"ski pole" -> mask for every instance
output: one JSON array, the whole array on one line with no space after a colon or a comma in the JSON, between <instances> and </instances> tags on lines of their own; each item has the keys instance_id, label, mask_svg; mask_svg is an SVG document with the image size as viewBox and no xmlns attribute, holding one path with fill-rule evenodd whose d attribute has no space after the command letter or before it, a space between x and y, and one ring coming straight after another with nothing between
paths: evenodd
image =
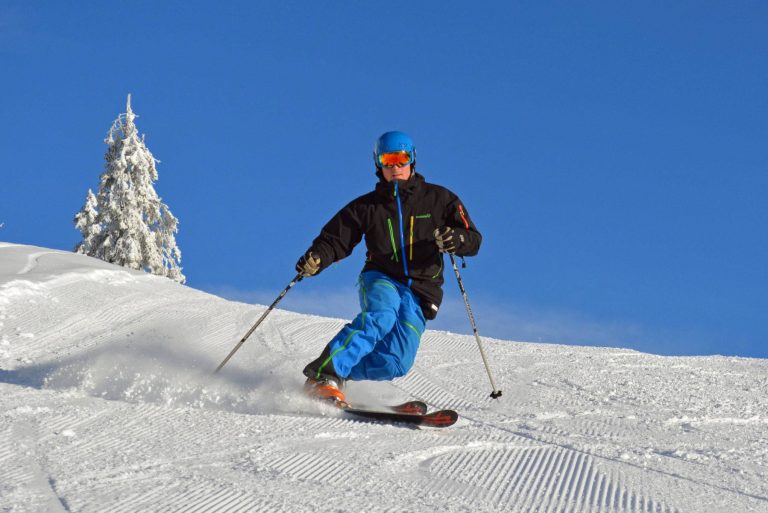
<instances>
[{"instance_id":1,"label":"ski pole","mask_svg":"<svg viewBox=\"0 0 768 513\"><path fill-rule=\"evenodd\" d=\"M453 254L449 253L450 258L466 308L470 321L480 352L483 361L492 387L491 398L496 399L502 395L502 391L497 389L489 365L477 328L476 324L468 299L459 270L458 268Z\"/></svg>"},{"instance_id":2,"label":"ski pole","mask_svg":"<svg viewBox=\"0 0 768 513\"><path fill-rule=\"evenodd\" d=\"M298 274L267 309L253 326L249 330L216 369L214 374L218 373L227 363L230 359L239 349L273 309L294 285L301 281L304 277L300 274Z\"/></svg>"}]
</instances>

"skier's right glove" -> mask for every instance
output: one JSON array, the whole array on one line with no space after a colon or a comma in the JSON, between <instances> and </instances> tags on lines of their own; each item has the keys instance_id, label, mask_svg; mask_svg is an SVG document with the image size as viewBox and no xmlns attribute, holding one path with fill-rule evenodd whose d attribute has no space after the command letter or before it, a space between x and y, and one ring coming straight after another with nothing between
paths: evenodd
<instances>
[{"instance_id":1,"label":"skier's right glove","mask_svg":"<svg viewBox=\"0 0 768 513\"><path fill-rule=\"evenodd\" d=\"M443 226L443 227L435 229L433 234L437 245L440 252L454 254L464 242L464 235L458 230L448 226Z\"/></svg>"},{"instance_id":2,"label":"skier's right glove","mask_svg":"<svg viewBox=\"0 0 768 513\"><path fill-rule=\"evenodd\" d=\"M311 251L309 251L299 259L295 268L298 273L305 277L313 276L319 272L321 262L320 258Z\"/></svg>"}]
</instances>

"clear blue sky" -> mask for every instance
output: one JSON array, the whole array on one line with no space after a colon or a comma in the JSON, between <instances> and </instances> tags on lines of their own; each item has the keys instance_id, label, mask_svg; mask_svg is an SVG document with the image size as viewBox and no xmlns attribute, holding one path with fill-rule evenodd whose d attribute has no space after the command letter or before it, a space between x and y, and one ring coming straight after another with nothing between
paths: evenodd
<instances>
[{"instance_id":1,"label":"clear blue sky","mask_svg":"<svg viewBox=\"0 0 768 513\"><path fill-rule=\"evenodd\" d=\"M293 265L327 219L349 200L373 188L372 143L381 132L399 128L415 138L421 173L459 193L485 238L481 253L462 271L482 336L509 339L628 347L659 354L719 354L768 357L768 5L764 2L479 2L450 1L78 2L7 0L0 3L0 240L70 250L79 239L71 220L103 170L104 136L131 92L139 129L160 164L156 190L180 221L178 241L189 286L235 298L268 304L294 275ZM355 278L364 258L362 246L347 260L295 288L282 305L288 309L344 317L356 312ZM470 333L455 280L448 275L445 310L431 328Z\"/></svg>"}]
</instances>

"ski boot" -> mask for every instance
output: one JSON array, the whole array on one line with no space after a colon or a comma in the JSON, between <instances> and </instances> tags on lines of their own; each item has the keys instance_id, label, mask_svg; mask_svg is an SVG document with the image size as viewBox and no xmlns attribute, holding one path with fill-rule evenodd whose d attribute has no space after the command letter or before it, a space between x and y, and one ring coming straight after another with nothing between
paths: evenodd
<instances>
[{"instance_id":1,"label":"ski boot","mask_svg":"<svg viewBox=\"0 0 768 513\"><path fill-rule=\"evenodd\" d=\"M343 388L343 380L338 381L331 377L323 376L321 379L307 378L304 385L304 393L311 398L332 403L336 406L342 408L348 406L345 396L341 389Z\"/></svg>"}]
</instances>

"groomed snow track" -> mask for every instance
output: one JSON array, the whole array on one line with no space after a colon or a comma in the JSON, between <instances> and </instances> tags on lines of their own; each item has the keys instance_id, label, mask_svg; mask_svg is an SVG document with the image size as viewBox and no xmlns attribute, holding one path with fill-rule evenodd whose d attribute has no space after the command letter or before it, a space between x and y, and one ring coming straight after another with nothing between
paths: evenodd
<instances>
[{"instance_id":1,"label":"groomed snow track","mask_svg":"<svg viewBox=\"0 0 768 513\"><path fill-rule=\"evenodd\" d=\"M413 429L348 419L300 397L300 369L344 323L338 320L275 311L216 380L210 373L264 307L232 303L158 278L130 272L76 254L0 243L0 507L0 511L171 512L438 511L442 512L647 513L768 512L768 362L730 358L666 358L618 349L586 348L486 340L487 349L505 396L493 402L473 337L427 331L414 370L390 384L354 383L349 390L350 399L368 403L420 398L433 407L458 409L462 416L455 427L441 430Z\"/></svg>"}]
</instances>

